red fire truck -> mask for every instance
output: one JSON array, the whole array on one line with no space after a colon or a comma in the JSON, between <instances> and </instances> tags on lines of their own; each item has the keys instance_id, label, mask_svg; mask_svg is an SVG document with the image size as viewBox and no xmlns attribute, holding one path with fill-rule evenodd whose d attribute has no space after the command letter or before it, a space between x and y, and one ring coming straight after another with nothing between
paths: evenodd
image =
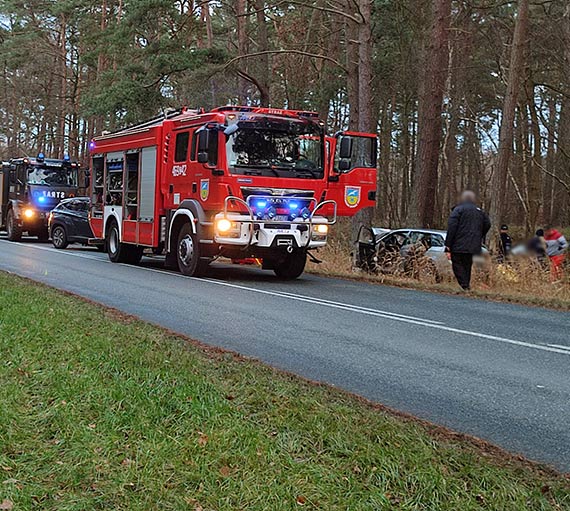
<instances>
[{"instance_id":1,"label":"red fire truck","mask_svg":"<svg viewBox=\"0 0 570 511\"><path fill-rule=\"evenodd\" d=\"M376 188L376 134L344 132L331 137L325 134L324 124L315 113L267 108L225 106L208 112L184 109L120 131L95 138L91 143L91 200L90 223L98 242L104 240L110 261L138 263L145 248L152 248L155 253L165 253L167 267L178 267L183 274L192 276L201 274L210 262L219 256L235 259L260 258L264 268L273 270L278 277L291 280L302 274L309 251L326 245L329 226L334 224L338 215L351 216L362 208L375 205Z\"/></svg>"}]
</instances>

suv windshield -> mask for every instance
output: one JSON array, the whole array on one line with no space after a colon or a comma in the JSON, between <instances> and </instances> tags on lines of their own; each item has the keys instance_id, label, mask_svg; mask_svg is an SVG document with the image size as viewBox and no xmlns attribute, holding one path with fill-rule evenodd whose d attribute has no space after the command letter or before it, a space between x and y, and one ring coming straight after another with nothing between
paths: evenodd
<instances>
[{"instance_id":1,"label":"suv windshield","mask_svg":"<svg viewBox=\"0 0 570 511\"><path fill-rule=\"evenodd\" d=\"M34 185L55 186L77 186L77 170L78 169L66 166L54 166L50 167L40 166L33 166L28 169L28 184Z\"/></svg>"},{"instance_id":2,"label":"suv windshield","mask_svg":"<svg viewBox=\"0 0 570 511\"><path fill-rule=\"evenodd\" d=\"M235 174L296 178L322 179L324 175L323 162L324 141L321 128L315 123L304 121L274 120L270 118L264 118L238 122L236 127L232 126L226 130L227 136L226 147L227 161L231 172Z\"/></svg>"}]
</instances>

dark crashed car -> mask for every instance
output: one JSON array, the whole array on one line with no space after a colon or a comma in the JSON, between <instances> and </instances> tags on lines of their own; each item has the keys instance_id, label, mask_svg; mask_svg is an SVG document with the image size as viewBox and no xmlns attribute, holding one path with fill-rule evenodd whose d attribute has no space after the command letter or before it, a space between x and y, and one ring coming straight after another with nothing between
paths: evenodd
<instances>
[{"instance_id":1,"label":"dark crashed car","mask_svg":"<svg viewBox=\"0 0 570 511\"><path fill-rule=\"evenodd\" d=\"M48 226L51 239L55 248L59 249L63 249L72 243L79 243L87 246L89 239L94 237L88 220L89 202L89 197L77 197L61 201L50 213L48 221Z\"/></svg>"}]
</instances>

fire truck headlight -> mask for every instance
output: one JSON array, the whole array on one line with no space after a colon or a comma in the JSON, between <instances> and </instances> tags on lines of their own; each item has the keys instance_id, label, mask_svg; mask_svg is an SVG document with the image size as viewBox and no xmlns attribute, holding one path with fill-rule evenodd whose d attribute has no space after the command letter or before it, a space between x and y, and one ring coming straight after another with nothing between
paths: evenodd
<instances>
[{"instance_id":1,"label":"fire truck headlight","mask_svg":"<svg viewBox=\"0 0 570 511\"><path fill-rule=\"evenodd\" d=\"M34 210L30 209L25 209L24 212L24 216L29 219L33 217L35 214Z\"/></svg>"},{"instance_id":2,"label":"fire truck headlight","mask_svg":"<svg viewBox=\"0 0 570 511\"><path fill-rule=\"evenodd\" d=\"M319 224L314 226L314 230L319 234L324 235L328 234L328 225L324 224Z\"/></svg>"},{"instance_id":3,"label":"fire truck headlight","mask_svg":"<svg viewBox=\"0 0 570 511\"><path fill-rule=\"evenodd\" d=\"M232 224L229 220L225 219L221 219L217 221L217 230L221 233L226 233L230 231L232 227Z\"/></svg>"}]
</instances>

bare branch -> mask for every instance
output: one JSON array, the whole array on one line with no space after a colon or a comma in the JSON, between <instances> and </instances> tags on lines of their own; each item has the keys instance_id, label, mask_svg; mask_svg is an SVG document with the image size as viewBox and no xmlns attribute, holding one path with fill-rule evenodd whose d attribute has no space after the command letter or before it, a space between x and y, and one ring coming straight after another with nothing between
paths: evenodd
<instances>
[{"instance_id":1,"label":"bare branch","mask_svg":"<svg viewBox=\"0 0 570 511\"><path fill-rule=\"evenodd\" d=\"M282 54L294 54L312 58L321 59L332 63L341 69L346 73L348 73L348 71L341 63L334 59L328 56L316 54L299 50L289 49L283 49L281 50L271 50L256 52L251 53L235 57L230 60L224 65L223 70L227 69L229 67L235 63L243 59L251 58L263 55Z\"/></svg>"}]
</instances>

